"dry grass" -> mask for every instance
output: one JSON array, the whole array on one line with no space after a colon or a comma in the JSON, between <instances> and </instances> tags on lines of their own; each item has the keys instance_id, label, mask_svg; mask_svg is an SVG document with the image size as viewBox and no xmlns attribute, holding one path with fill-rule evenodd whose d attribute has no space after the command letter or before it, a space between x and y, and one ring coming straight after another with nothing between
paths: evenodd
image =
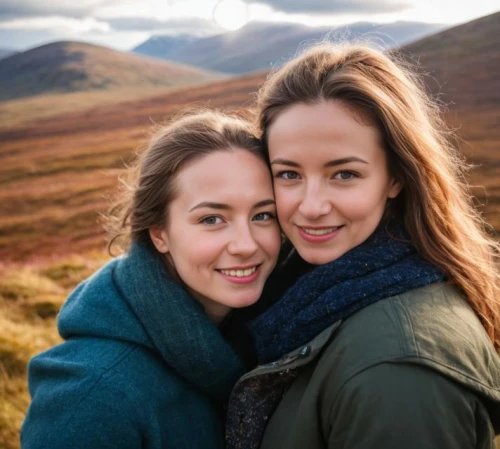
<instances>
[{"instance_id":1,"label":"dry grass","mask_svg":"<svg viewBox=\"0 0 500 449\"><path fill-rule=\"evenodd\" d=\"M3 331L0 335L0 406L0 448L5 449L19 449L19 430L25 415L30 399L27 389L26 378L26 367L29 359L38 353L61 342L57 332L55 322L57 314L64 300L77 283L88 276L107 260L107 255L93 252L84 256L74 256L59 260L47 261L43 264L17 265L3 266L0 272L0 327Z\"/></svg>"},{"instance_id":2,"label":"dry grass","mask_svg":"<svg viewBox=\"0 0 500 449\"><path fill-rule=\"evenodd\" d=\"M18 126L30 123L34 123L41 119L49 119L52 117L63 114L86 110L90 108L102 105L109 105L151 96L156 96L168 93L179 88L155 86L136 86L138 87L124 89L120 88L108 91L80 92L61 93L47 94L19 99L0 103L0 123L2 128Z\"/></svg>"}]
</instances>

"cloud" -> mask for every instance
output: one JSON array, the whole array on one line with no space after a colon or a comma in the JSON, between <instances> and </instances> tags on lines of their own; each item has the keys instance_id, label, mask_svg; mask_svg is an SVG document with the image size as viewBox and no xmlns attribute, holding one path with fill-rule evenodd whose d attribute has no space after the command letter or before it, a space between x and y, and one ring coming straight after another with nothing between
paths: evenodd
<instances>
[{"instance_id":1,"label":"cloud","mask_svg":"<svg viewBox=\"0 0 500 449\"><path fill-rule=\"evenodd\" d=\"M143 42L149 37L149 33L139 32L120 32L116 31L102 32L98 30L91 30L75 34L74 32L57 32L51 29L4 29L0 28L0 42L4 42L0 47L3 48L23 51L49 43L64 40L87 42L121 50L128 50Z\"/></svg>"},{"instance_id":2,"label":"cloud","mask_svg":"<svg viewBox=\"0 0 500 449\"><path fill-rule=\"evenodd\" d=\"M198 36L202 36L220 33L226 31L208 20L193 17L175 18L164 20L154 18L136 17L121 17L119 18L109 18L105 20L114 30L125 31L143 31L158 34L158 33L171 34L190 34Z\"/></svg>"},{"instance_id":3,"label":"cloud","mask_svg":"<svg viewBox=\"0 0 500 449\"><path fill-rule=\"evenodd\" d=\"M364 14L385 13L398 12L410 8L411 4L397 0L380 0L376 1L372 0L248 0L248 3L261 4L267 5L278 11L291 14L307 14L316 15L328 13L333 14Z\"/></svg>"},{"instance_id":4,"label":"cloud","mask_svg":"<svg viewBox=\"0 0 500 449\"><path fill-rule=\"evenodd\" d=\"M65 17L55 16L53 17L39 17L20 19L0 23L0 29L5 30L22 30L26 31L33 30L45 30L49 33L60 34L76 34L84 32L96 31L101 32L106 32L110 30L109 24L89 17L82 19L77 19Z\"/></svg>"},{"instance_id":5,"label":"cloud","mask_svg":"<svg viewBox=\"0 0 500 449\"><path fill-rule=\"evenodd\" d=\"M2 21L36 17L59 16L74 18L82 18L92 16L94 11L98 8L116 4L119 0L80 0L76 1L66 0L2 0L0 3L0 20Z\"/></svg>"}]
</instances>

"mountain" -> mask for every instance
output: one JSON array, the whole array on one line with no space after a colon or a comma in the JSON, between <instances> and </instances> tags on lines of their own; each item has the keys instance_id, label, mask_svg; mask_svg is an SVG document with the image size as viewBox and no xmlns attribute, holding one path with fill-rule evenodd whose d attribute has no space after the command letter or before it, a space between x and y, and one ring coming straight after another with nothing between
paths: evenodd
<instances>
[{"instance_id":1,"label":"mountain","mask_svg":"<svg viewBox=\"0 0 500 449\"><path fill-rule=\"evenodd\" d=\"M500 12L492 14L438 33L406 46L404 50L405 54L418 56L419 63L429 72L428 86L434 95L440 95L442 101L448 104L451 109L462 108L460 109L500 107L500 41L499 37L500 21Z\"/></svg>"},{"instance_id":2,"label":"mountain","mask_svg":"<svg viewBox=\"0 0 500 449\"><path fill-rule=\"evenodd\" d=\"M0 60L0 100L7 100L53 92L74 92L150 86L175 86L199 83L217 79L221 75L192 67L168 62L90 44L77 42L57 42L38 47Z\"/></svg>"},{"instance_id":3,"label":"mountain","mask_svg":"<svg viewBox=\"0 0 500 449\"><path fill-rule=\"evenodd\" d=\"M0 59L2 59L8 56L18 53L17 51L11 49L1 48L0 49Z\"/></svg>"},{"instance_id":4,"label":"mountain","mask_svg":"<svg viewBox=\"0 0 500 449\"><path fill-rule=\"evenodd\" d=\"M309 27L304 25L289 23L273 23L251 22L245 26L235 31L208 37L197 39L179 46L171 45L168 37L156 37L155 44L159 47L161 41L165 38L165 46L169 50L164 52L156 52L155 56L215 71L236 74L247 73L260 70L267 70L290 58L303 46L325 38L334 39L349 39L360 38L374 40L384 46L396 46L414 40L442 29L443 25L412 22L396 22L391 24L357 23L347 26L334 28L328 27Z\"/></svg>"},{"instance_id":5,"label":"mountain","mask_svg":"<svg viewBox=\"0 0 500 449\"><path fill-rule=\"evenodd\" d=\"M500 128L499 124L500 110L500 42L498 38L500 26L500 12L498 12L449 29L406 46L402 50L404 55L411 61L418 61L425 74L423 80L433 96L438 98L446 112L447 123L455 130L458 136L457 143L461 151L473 165L470 175L473 193L476 198L476 203L495 230L500 236Z\"/></svg>"},{"instance_id":6,"label":"mountain","mask_svg":"<svg viewBox=\"0 0 500 449\"><path fill-rule=\"evenodd\" d=\"M155 35L131 50L132 52L147 56L165 59L170 59L171 55L181 51L186 45L190 44L199 39L200 38L192 35L182 34L176 36L164 35L166 36Z\"/></svg>"}]
</instances>

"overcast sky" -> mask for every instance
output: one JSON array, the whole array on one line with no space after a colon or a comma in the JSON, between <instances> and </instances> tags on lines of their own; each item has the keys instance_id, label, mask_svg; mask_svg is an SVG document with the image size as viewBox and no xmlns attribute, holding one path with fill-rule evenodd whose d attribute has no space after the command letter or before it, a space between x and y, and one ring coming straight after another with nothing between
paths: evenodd
<instances>
[{"instance_id":1,"label":"overcast sky","mask_svg":"<svg viewBox=\"0 0 500 449\"><path fill-rule=\"evenodd\" d=\"M95 43L122 50L128 50L155 34L173 34L186 33L198 35L210 35L237 28L252 20L302 23L312 26L338 26L358 21L389 22L404 20L451 24L459 24L500 10L500 3L496 0L377 0L178 0L0 0L0 48L23 50L58 40L76 40Z\"/></svg>"}]
</instances>

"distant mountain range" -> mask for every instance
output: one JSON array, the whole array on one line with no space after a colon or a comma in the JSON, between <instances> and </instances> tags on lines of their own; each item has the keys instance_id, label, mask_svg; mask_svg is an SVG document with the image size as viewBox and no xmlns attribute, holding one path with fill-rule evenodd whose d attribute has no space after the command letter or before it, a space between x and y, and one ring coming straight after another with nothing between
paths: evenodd
<instances>
[{"instance_id":1,"label":"distant mountain range","mask_svg":"<svg viewBox=\"0 0 500 449\"><path fill-rule=\"evenodd\" d=\"M0 59L2 59L8 56L18 53L17 51L11 49L1 48L0 49Z\"/></svg>"},{"instance_id":2,"label":"distant mountain range","mask_svg":"<svg viewBox=\"0 0 500 449\"><path fill-rule=\"evenodd\" d=\"M163 59L168 59L177 52L188 45L200 39L200 38L193 35L180 34L182 35L162 36L153 36L133 49L133 52L147 56Z\"/></svg>"},{"instance_id":3,"label":"distant mountain range","mask_svg":"<svg viewBox=\"0 0 500 449\"><path fill-rule=\"evenodd\" d=\"M162 87L169 86L178 86L203 83L221 78L220 74L177 63L172 63L127 52L122 52L95 45L77 42L58 42L45 45L0 59L0 100L7 100L47 93L64 92L73 92L154 86Z\"/></svg>"},{"instance_id":4,"label":"distant mountain range","mask_svg":"<svg viewBox=\"0 0 500 449\"><path fill-rule=\"evenodd\" d=\"M240 74L269 69L284 62L295 54L299 48L323 39L358 39L374 41L385 48L399 46L442 30L445 26L441 24L432 24L417 22L399 22L381 24L362 22L340 27L311 27L290 23L271 23L251 22L238 30L214 36L197 38L184 36L179 38L170 36L154 36L132 50L133 52L199 67L204 69L233 74Z\"/></svg>"},{"instance_id":5,"label":"distant mountain range","mask_svg":"<svg viewBox=\"0 0 500 449\"><path fill-rule=\"evenodd\" d=\"M389 24L360 23L336 28L315 28L289 23L265 23L253 22L235 31L208 37L198 37L187 35L152 37L130 52L123 52L100 46L77 42L55 42L2 58L0 49L0 102L49 93L98 91L110 91L118 89L136 89L185 86L205 83L232 75L265 71L278 66L306 46L323 39L336 40L367 40L374 41L383 48L395 48L445 29L443 25L409 22L397 22ZM445 51L442 56L442 62L453 55Z\"/></svg>"}]
</instances>

